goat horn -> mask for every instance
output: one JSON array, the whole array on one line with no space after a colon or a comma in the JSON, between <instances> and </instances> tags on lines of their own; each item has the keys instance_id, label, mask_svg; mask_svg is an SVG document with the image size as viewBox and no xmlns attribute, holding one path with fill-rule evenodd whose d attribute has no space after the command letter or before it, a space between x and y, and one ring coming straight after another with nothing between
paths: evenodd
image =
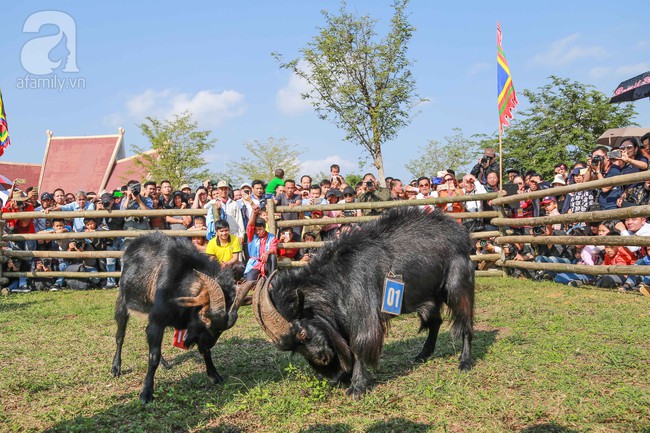
<instances>
[{"instance_id":1,"label":"goat horn","mask_svg":"<svg viewBox=\"0 0 650 433\"><path fill-rule=\"evenodd\" d=\"M195 270L196 274L197 273L202 286L207 289L209 297L210 305L210 309L211 313L217 313L226 309L226 304L225 299L223 291L220 286L216 280L203 273L199 271Z\"/></svg>"},{"instance_id":2,"label":"goat horn","mask_svg":"<svg viewBox=\"0 0 650 433\"><path fill-rule=\"evenodd\" d=\"M282 338L281 337L290 333L291 325L276 309L270 297L269 290L270 283L277 270L275 270L268 279L262 277L258 282L256 290L253 296L253 310L257 320L261 327L275 344Z\"/></svg>"},{"instance_id":3,"label":"goat horn","mask_svg":"<svg viewBox=\"0 0 650 433\"><path fill-rule=\"evenodd\" d=\"M235 298L229 312L236 312L244 301L247 295L256 283L255 281L246 281L240 285L236 285L236 293Z\"/></svg>"}]
</instances>

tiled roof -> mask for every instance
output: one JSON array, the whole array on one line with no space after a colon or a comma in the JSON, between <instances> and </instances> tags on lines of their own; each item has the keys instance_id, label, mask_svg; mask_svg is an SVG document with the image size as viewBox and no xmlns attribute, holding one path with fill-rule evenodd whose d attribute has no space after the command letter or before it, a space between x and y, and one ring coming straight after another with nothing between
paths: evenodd
<instances>
[{"instance_id":1,"label":"tiled roof","mask_svg":"<svg viewBox=\"0 0 650 433\"><path fill-rule=\"evenodd\" d=\"M76 137L55 137L48 131L49 138L44 157L43 169L41 174L40 191L50 191L56 188L62 188L67 192L73 192L81 190L98 192L105 186L116 160L124 157L123 142L123 130L120 128L120 133L115 135Z\"/></svg>"},{"instance_id":2,"label":"tiled roof","mask_svg":"<svg viewBox=\"0 0 650 433\"><path fill-rule=\"evenodd\" d=\"M141 166L135 164L135 160L143 160L141 156L136 155L126 158L117 161L111 173L105 189L109 191L116 189L120 189L121 186L126 184L129 180L133 179L143 181L148 178L148 171ZM144 154L156 155L156 151L150 150Z\"/></svg>"},{"instance_id":3,"label":"tiled roof","mask_svg":"<svg viewBox=\"0 0 650 433\"><path fill-rule=\"evenodd\" d=\"M23 178L27 181L24 186L19 186L23 190L28 187L33 186L38 186L39 178L41 171L41 165L39 164L18 163L10 162L0 162L0 174L13 181L14 179Z\"/></svg>"}]
</instances>

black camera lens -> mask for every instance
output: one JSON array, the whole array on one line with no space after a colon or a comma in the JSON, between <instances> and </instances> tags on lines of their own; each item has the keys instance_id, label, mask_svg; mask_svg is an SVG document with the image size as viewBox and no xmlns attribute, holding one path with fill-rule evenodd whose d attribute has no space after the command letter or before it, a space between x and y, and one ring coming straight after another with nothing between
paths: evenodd
<instances>
[{"instance_id":1,"label":"black camera lens","mask_svg":"<svg viewBox=\"0 0 650 433\"><path fill-rule=\"evenodd\" d=\"M366 181L365 185L367 186L365 187L371 188L375 186L374 181Z\"/></svg>"},{"instance_id":2,"label":"black camera lens","mask_svg":"<svg viewBox=\"0 0 650 433\"><path fill-rule=\"evenodd\" d=\"M480 242L480 246L483 247L485 247L487 244L487 240L481 240Z\"/></svg>"}]
</instances>

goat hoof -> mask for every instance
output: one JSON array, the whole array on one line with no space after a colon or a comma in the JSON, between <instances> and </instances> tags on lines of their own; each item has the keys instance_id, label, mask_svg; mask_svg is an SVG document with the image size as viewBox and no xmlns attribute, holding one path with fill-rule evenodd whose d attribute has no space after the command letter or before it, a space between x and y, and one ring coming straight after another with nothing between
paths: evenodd
<instances>
[{"instance_id":1,"label":"goat hoof","mask_svg":"<svg viewBox=\"0 0 650 433\"><path fill-rule=\"evenodd\" d=\"M429 357L427 356L419 355L414 358L414 363L418 364L422 364L426 363Z\"/></svg>"},{"instance_id":2,"label":"goat hoof","mask_svg":"<svg viewBox=\"0 0 650 433\"><path fill-rule=\"evenodd\" d=\"M460 361L459 369L462 371L468 371L472 368L473 364L471 360Z\"/></svg>"},{"instance_id":3,"label":"goat hoof","mask_svg":"<svg viewBox=\"0 0 650 433\"><path fill-rule=\"evenodd\" d=\"M217 374L214 376L212 376L210 377L213 384L220 384L224 382L225 381L223 377Z\"/></svg>"},{"instance_id":4,"label":"goat hoof","mask_svg":"<svg viewBox=\"0 0 650 433\"><path fill-rule=\"evenodd\" d=\"M366 391L365 387L361 387L357 386L357 387L352 386L346 391L347 395L348 395L354 400L358 400L362 398L366 392Z\"/></svg>"},{"instance_id":5,"label":"goat hoof","mask_svg":"<svg viewBox=\"0 0 650 433\"><path fill-rule=\"evenodd\" d=\"M154 398L153 393L146 391L142 391L140 395L140 399L143 405L146 405L152 402L153 402Z\"/></svg>"}]
</instances>

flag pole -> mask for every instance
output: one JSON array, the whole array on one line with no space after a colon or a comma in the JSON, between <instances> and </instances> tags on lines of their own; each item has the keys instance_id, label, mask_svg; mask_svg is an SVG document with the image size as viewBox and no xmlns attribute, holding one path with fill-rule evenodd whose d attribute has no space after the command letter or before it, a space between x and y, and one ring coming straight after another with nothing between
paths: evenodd
<instances>
[{"instance_id":1,"label":"flag pole","mask_svg":"<svg viewBox=\"0 0 650 433\"><path fill-rule=\"evenodd\" d=\"M502 141L502 129L500 126L499 131L499 168L500 172L499 179L499 191L503 191L503 162Z\"/></svg>"}]
</instances>

